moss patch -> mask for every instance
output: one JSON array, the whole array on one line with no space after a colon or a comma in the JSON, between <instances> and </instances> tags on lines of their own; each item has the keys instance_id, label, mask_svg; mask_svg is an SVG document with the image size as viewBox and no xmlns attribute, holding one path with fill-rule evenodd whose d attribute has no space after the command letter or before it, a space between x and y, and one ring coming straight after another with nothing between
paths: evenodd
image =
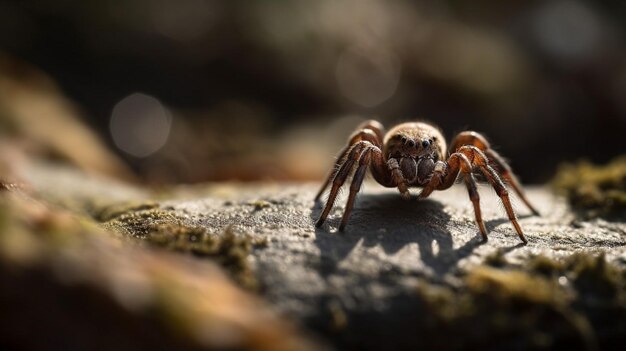
<instances>
[{"instance_id":1,"label":"moss patch","mask_svg":"<svg viewBox=\"0 0 626 351\"><path fill-rule=\"evenodd\" d=\"M253 247L262 247L266 244L262 240L257 243L247 236L237 235L231 227L218 234L211 234L204 228L187 224L183 219L175 215L173 211L168 211L160 209L157 204L146 203L142 204L127 205L109 209L102 211L102 218L114 218L102 224L107 228L115 230L124 234L144 241L152 245L173 251L188 253L201 257L206 257L216 261L243 287L253 290L257 288L258 284L247 259Z\"/></svg>"},{"instance_id":2,"label":"moss patch","mask_svg":"<svg viewBox=\"0 0 626 351\"><path fill-rule=\"evenodd\" d=\"M264 200L255 200L257 201L252 201L247 204L253 206L255 211L259 211L263 209L268 208L272 206L272 203L269 202Z\"/></svg>"},{"instance_id":3,"label":"moss patch","mask_svg":"<svg viewBox=\"0 0 626 351\"><path fill-rule=\"evenodd\" d=\"M99 206L92 204L91 208L89 208L89 214L96 220L102 222L106 222L128 213L129 213L147 210L154 210L158 208L159 204L153 201L143 201L139 202L130 202L105 206Z\"/></svg>"},{"instance_id":4,"label":"moss patch","mask_svg":"<svg viewBox=\"0 0 626 351\"><path fill-rule=\"evenodd\" d=\"M459 285L455 287L437 284L422 280L417 289L417 309L410 312L420 316L416 320L416 336L423 347L435 349L453 349L493 347L508 349L539 349L569 347L576 349L604 349L624 342L626 337L626 294L625 283L626 271L607 263L603 255L575 254L562 260L556 260L541 256L532 257L522 266L514 266L498 255L495 261L498 267L484 265L464 274Z\"/></svg>"},{"instance_id":5,"label":"moss patch","mask_svg":"<svg viewBox=\"0 0 626 351\"><path fill-rule=\"evenodd\" d=\"M257 281L247 260L253 245L252 240L246 236L239 236L229 227L222 233L218 235L212 235L202 228L169 223L158 225L152 225L145 238L149 243L174 251L191 253L197 256L208 257L216 261L231 274L234 279L243 287L254 290L258 287Z\"/></svg>"},{"instance_id":6,"label":"moss patch","mask_svg":"<svg viewBox=\"0 0 626 351\"><path fill-rule=\"evenodd\" d=\"M485 258L484 263L489 266L496 267L503 267L507 265L507 261L505 257L505 253L501 250L496 250L496 251L492 253Z\"/></svg>"},{"instance_id":7,"label":"moss patch","mask_svg":"<svg viewBox=\"0 0 626 351\"><path fill-rule=\"evenodd\" d=\"M611 217L616 216L622 219L626 219L626 155L613 160L605 166L596 166L584 161L574 165L570 164L562 165L552 183L557 191L566 196L573 207L577 209L586 217L591 217L599 215Z\"/></svg>"}]
</instances>

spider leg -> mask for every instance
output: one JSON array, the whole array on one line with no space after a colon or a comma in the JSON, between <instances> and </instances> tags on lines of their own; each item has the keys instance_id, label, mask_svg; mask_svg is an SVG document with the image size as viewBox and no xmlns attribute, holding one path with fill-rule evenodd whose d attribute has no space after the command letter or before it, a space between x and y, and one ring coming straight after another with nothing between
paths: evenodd
<instances>
[{"instance_id":1,"label":"spider leg","mask_svg":"<svg viewBox=\"0 0 626 351\"><path fill-rule=\"evenodd\" d=\"M374 120L370 120L361 124L351 136L347 146L340 152L334 165L322 186L316 195L314 199L316 203L339 171L340 165L344 162L346 157L352 148L361 141L368 141L381 149L382 144L384 127L378 122Z\"/></svg>"},{"instance_id":2,"label":"spider leg","mask_svg":"<svg viewBox=\"0 0 626 351\"><path fill-rule=\"evenodd\" d=\"M362 141L353 146L344 162L334 176L330 193L326 204L316 224L319 228L324 222L333 206L340 189L347 179L356 161L359 161L362 155L363 150L369 147L376 147L369 142L365 141Z\"/></svg>"},{"instance_id":3,"label":"spider leg","mask_svg":"<svg viewBox=\"0 0 626 351\"><path fill-rule=\"evenodd\" d=\"M349 151L355 146L351 143L345 147L340 153L333 167L327 176L325 181L319 190L314 199L316 203L321 197L321 196L339 171L340 166L344 160Z\"/></svg>"},{"instance_id":4,"label":"spider leg","mask_svg":"<svg viewBox=\"0 0 626 351\"><path fill-rule=\"evenodd\" d=\"M430 182L423 188L417 198L424 198L430 195L434 189L445 190L452 186L461 171L464 176L464 180L471 201L473 205L475 215L475 219L480 231L483 240L487 242L487 231L482 216L480 205L480 197L477 189L476 182L473 176L471 163L465 155L461 153L453 153L445 163L440 161L436 163L435 170Z\"/></svg>"},{"instance_id":5,"label":"spider leg","mask_svg":"<svg viewBox=\"0 0 626 351\"><path fill-rule=\"evenodd\" d=\"M510 201L508 191L496 171L489 165L489 161L488 159L481 150L474 146L466 146L468 145L458 148L457 152L462 153L469 159L471 164L477 166L481 172L487 179L492 186L503 203L509 219L514 227L521 240L526 244L527 241L519 224L517 218Z\"/></svg>"},{"instance_id":6,"label":"spider leg","mask_svg":"<svg viewBox=\"0 0 626 351\"><path fill-rule=\"evenodd\" d=\"M429 182L423 187L421 191L418 195L418 199L423 199L429 196L435 189L439 189L443 184L448 182L448 179L452 179L451 185L458 176L460 169L458 166L454 167L454 162L451 157L447 162L438 161L435 165L435 168L432 176ZM444 189L448 187L444 187Z\"/></svg>"},{"instance_id":7,"label":"spider leg","mask_svg":"<svg viewBox=\"0 0 626 351\"><path fill-rule=\"evenodd\" d=\"M410 199L410 194L408 188L407 180L404 177L400 168L398 161L394 158L390 158L387 162L388 168L391 173L391 183L398 187L402 198L406 200Z\"/></svg>"},{"instance_id":8,"label":"spider leg","mask_svg":"<svg viewBox=\"0 0 626 351\"><path fill-rule=\"evenodd\" d=\"M482 216L482 212L480 206L480 197L477 188L476 182L471 172L465 174L464 178L467 190L474 209L475 217L476 222L479 227L480 232L482 237L484 241L488 240L487 232Z\"/></svg>"},{"instance_id":9,"label":"spider leg","mask_svg":"<svg viewBox=\"0 0 626 351\"><path fill-rule=\"evenodd\" d=\"M364 150L360 156L358 168L355 172L351 183L349 196L344 212L341 223L339 227L339 231L343 231L347 223L353 207L356 196L362 185L367 169L371 162L372 158L372 153L376 153L377 157L382 157L382 154L379 149L371 147Z\"/></svg>"},{"instance_id":10,"label":"spider leg","mask_svg":"<svg viewBox=\"0 0 626 351\"><path fill-rule=\"evenodd\" d=\"M495 164L498 169L500 173L507 183L511 186L518 196L531 211L535 215L539 216L540 214L538 210L530 203L522 189L520 183L508 164L504 160L497 152L491 149L486 149L488 150L484 150L485 155Z\"/></svg>"},{"instance_id":11,"label":"spider leg","mask_svg":"<svg viewBox=\"0 0 626 351\"><path fill-rule=\"evenodd\" d=\"M470 131L466 131L458 134L452 142L450 150L453 152L466 145L474 146L481 150L487 157L490 163L492 163L505 181L511 186L518 196L531 211L535 215L541 215L538 211L530 202L526 196L519 181L506 161L496 151L492 149L489 143L484 136L476 132Z\"/></svg>"}]
</instances>

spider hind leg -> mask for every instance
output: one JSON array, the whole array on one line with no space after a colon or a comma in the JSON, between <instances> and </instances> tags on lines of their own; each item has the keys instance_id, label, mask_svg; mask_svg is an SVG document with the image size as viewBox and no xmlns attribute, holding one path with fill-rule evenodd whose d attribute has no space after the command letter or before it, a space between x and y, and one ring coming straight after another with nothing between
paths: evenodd
<instances>
[{"instance_id":1,"label":"spider hind leg","mask_svg":"<svg viewBox=\"0 0 626 351\"><path fill-rule=\"evenodd\" d=\"M470 161L472 165L478 167L481 172L487 179L494 189L501 200L503 204L509 219L516 231L520 239L526 244L527 240L524 235L515 213L511 204L508 191L497 172L489 165L488 159L481 150L474 146L463 146L456 151L465 155Z\"/></svg>"},{"instance_id":2,"label":"spider hind leg","mask_svg":"<svg viewBox=\"0 0 626 351\"><path fill-rule=\"evenodd\" d=\"M472 131L466 131L458 134L453 140L451 144L451 151L452 153L464 146L473 146L480 150L487 157L489 165L494 167L501 176L504 181L510 186L522 201L534 215L540 215L539 211L532 205L526 196L519 181L508 164L501 155L491 148L489 143L484 136L479 133Z\"/></svg>"}]
</instances>

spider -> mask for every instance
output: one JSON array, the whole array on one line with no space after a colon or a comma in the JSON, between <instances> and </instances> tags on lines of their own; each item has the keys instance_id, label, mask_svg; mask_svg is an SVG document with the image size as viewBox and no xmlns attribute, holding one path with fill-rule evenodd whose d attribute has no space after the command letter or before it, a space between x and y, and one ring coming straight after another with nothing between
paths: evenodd
<instances>
[{"instance_id":1,"label":"spider","mask_svg":"<svg viewBox=\"0 0 626 351\"><path fill-rule=\"evenodd\" d=\"M487 232L481 214L479 195L473 173L479 171L493 187L503 204L509 219L523 243L527 243L510 201L508 192L502 178L510 185L524 203L535 215L539 215L538 211L530 204L512 170L499 154L491 148L485 137L475 131L465 131L458 134L452 141L449 155L447 154L446 143L440 130L435 126L422 122L408 122L397 125L385 134L383 125L374 119L361 124L350 138L347 146L341 151L333 168L315 198L316 203L328 186L332 185L328 199L316 225L319 228L326 220L334 204L339 191L355 167L348 198L339 229L344 231L353 207L356 196L363 182L368 166L376 182L386 187L397 187L403 198L410 199L409 187L422 187L417 199L427 198L434 190L443 190L451 188L461 172L474 208L475 218L483 240L487 240Z\"/></svg>"}]
</instances>

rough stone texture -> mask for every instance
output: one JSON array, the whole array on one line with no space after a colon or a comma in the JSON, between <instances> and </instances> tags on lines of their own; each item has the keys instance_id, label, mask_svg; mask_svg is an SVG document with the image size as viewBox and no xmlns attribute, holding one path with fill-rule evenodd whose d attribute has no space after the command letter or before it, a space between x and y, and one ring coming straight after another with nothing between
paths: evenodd
<instances>
[{"instance_id":1,"label":"rough stone texture","mask_svg":"<svg viewBox=\"0 0 626 351\"><path fill-rule=\"evenodd\" d=\"M154 227L163 235L161 224L176 224L171 235L187 235L190 231L219 238L229 231L263 244L248 246L246 261L258 282L258 293L282 314L303 324L342 349L378 349L382 347L413 349L419 346L452 349L464 347L539 348L562 346L591 349L623 341L626 334L626 295L624 289L626 258L626 226L624 220L610 222L600 218L581 220L571 213L565 202L543 187L530 187L527 194L543 215L539 217L529 216L520 202L516 207L529 244L522 245L491 189L481 188L483 214L490 232L489 242L481 243L470 202L462 185L434 195L429 200L403 201L396 191L368 183L358 199L346 232L335 232L345 201L340 198L328 222L319 230L313 225L322 208L312 202L318 184L249 184L221 183L176 188L156 194L134 189L129 197L114 196L103 202L153 199L150 206L129 206L124 215L157 211L138 216L143 232L136 234L137 223L127 227L126 234L148 244L153 238L149 229ZM98 186L51 188L50 183L58 184L59 171L44 169L28 180L46 201L68 207L99 203L94 198L113 196L101 192L112 184L102 183ZM66 184L89 183L75 178L69 173L62 174ZM106 217L124 226L120 214Z\"/></svg>"},{"instance_id":2,"label":"rough stone texture","mask_svg":"<svg viewBox=\"0 0 626 351\"><path fill-rule=\"evenodd\" d=\"M489 255L502 251L507 261L523 265L531 256L544 255L553 258L565 257L575 252L605 252L609 262L626 263L626 224L618 222L608 222L602 219L580 222L568 210L567 205L544 188L528 188L529 197L542 213L541 217L529 216L520 203L517 207L521 215L520 222L529 241L528 245L522 245L495 196L486 188L481 189L483 214L490 233L488 242L483 244L474 221L473 209L464 187L456 186L446 192L438 192L426 201L405 201L394 191L371 185L359 197L346 231L342 233L335 231L344 207L340 199L327 224L318 229L313 225L321 210L320 205L314 206L313 199L318 185L215 185L208 196L197 200L165 201L161 207L186 215L190 223L202 226L217 234L229 225L237 231L268 239L268 246L254 250L251 258L264 288L264 296L282 311L305 318L319 316L323 311L319 304L329 303L325 299L338 298L346 309L385 308L390 297L403 290L412 292L416 287L418 277L454 285L456 276L482 264Z\"/></svg>"}]
</instances>

